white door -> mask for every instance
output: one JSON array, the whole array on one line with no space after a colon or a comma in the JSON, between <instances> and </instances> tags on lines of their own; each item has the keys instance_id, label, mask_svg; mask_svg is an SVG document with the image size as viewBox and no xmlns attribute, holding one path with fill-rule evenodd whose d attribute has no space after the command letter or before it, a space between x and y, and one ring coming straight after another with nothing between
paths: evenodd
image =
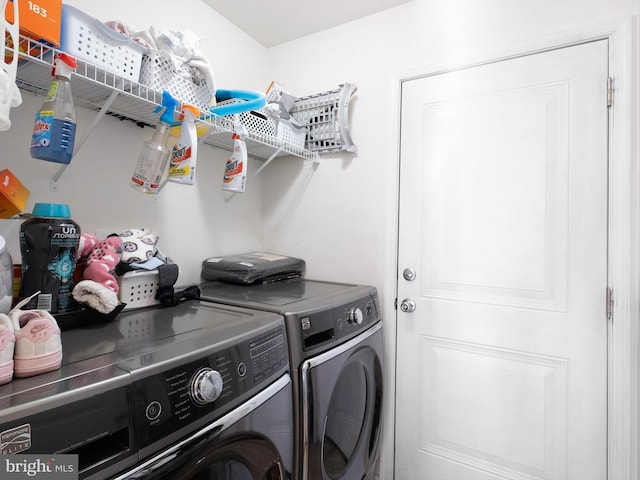
<instances>
[{"instance_id":1,"label":"white door","mask_svg":"<svg viewBox=\"0 0 640 480\"><path fill-rule=\"evenodd\" d=\"M402 88L397 367L396 480L501 479L606 479L607 431L607 174L607 102L608 44L603 40L407 81ZM415 301L413 313L400 310L402 299ZM415 280L404 279L403 270L414 269Z\"/></svg>"}]
</instances>

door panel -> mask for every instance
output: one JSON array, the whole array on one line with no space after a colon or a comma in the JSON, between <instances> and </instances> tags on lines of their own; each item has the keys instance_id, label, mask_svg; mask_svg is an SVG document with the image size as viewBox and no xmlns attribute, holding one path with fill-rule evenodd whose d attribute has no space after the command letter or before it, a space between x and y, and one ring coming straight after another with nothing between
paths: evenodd
<instances>
[{"instance_id":1,"label":"door panel","mask_svg":"<svg viewBox=\"0 0 640 480\"><path fill-rule=\"evenodd\" d=\"M413 282L399 276L399 300L410 297L417 303L414 313L398 312L398 354L396 479L546 478L606 479L607 324L605 302L607 275L607 105L608 45L604 40L408 81L402 87L399 269L414 268L418 274Z\"/></svg>"},{"instance_id":2,"label":"door panel","mask_svg":"<svg viewBox=\"0 0 640 480\"><path fill-rule=\"evenodd\" d=\"M426 296L566 311L567 243L567 186L568 112L568 85L564 82L556 85L500 92L426 105L424 109L424 155L433 160L424 165L422 182L430 193L422 198L424 248L422 270L427 276L422 294ZM523 129L522 125L534 124L537 128ZM478 152L488 153L479 162ZM504 138L518 140L505 143Z\"/></svg>"}]
</instances>

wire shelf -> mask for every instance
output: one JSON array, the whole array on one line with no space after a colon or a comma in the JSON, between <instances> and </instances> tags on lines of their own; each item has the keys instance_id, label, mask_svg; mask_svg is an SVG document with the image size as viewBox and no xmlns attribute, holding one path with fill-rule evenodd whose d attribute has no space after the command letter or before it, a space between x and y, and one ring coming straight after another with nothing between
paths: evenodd
<instances>
[{"instance_id":1,"label":"wire shelf","mask_svg":"<svg viewBox=\"0 0 640 480\"><path fill-rule=\"evenodd\" d=\"M141 125L156 125L159 114L155 111L162 104L162 92L120 75L105 70L82 60L77 60L78 67L71 77L71 84L75 105L98 111L106 108L106 113L122 119L131 120ZM19 59L16 83L20 89L46 97L51 81L51 70L56 49L26 37L20 36L19 51ZM317 154L309 150L297 147L285 141L264 135L253 136L249 133L246 138L249 156L264 160L279 156L292 155L317 162ZM199 120L211 127L204 140L205 144L230 150L234 147L231 137L236 120L233 115L221 117L205 111ZM14 55L14 50L11 46L5 46L5 55Z\"/></svg>"}]
</instances>

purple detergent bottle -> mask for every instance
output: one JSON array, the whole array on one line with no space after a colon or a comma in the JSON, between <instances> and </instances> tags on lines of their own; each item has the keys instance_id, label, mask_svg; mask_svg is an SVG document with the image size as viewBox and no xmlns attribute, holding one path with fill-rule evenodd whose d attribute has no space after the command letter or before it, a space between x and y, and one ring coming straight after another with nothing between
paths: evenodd
<instances>
[{"instance_id":1,"label":"purple detergent bottle","mask_svg":"<svg viewBox=\"0 0 640 480\"><path fill-rule=\"evenodd\" d=\"M36 115L30 150L31 157L43 160L65 164L69 164L73 155L77 117L73 101L70 82L71 73L78 67L75 58L65 53L56 53L52 70L53 81L50 86L46 100Z\"/></svg>"}]
</instances>

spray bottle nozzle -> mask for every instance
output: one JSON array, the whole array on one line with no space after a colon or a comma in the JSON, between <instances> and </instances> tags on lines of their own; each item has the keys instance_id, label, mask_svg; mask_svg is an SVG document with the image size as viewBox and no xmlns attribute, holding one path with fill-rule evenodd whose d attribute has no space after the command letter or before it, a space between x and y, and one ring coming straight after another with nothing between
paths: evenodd
<instances>
[{"instance_id":1,"label":"spray bottle nozzle","mask_svg":"<svg viewBox=\"0 0 640 480\"><path fill-rule=\"evenodd\" d=\"M70 78L71 74L77 67L77 62L74 56L65 53L59 52L55 54L54 59L53 65L51 73L52 76L62 76L68 79Z\"/></svg>"},{"instance_id":2,"label":"spray bottle nozzle","mask_svg":"<svg viewBox=\"0 0 640 480\"><path fill-rule=\"evenodd\" d=\"M183 104L181 114L179 118L181 120L193 121L195 119L200 117L200 109L193 105L187 104Z\"/></svg>"},{"instance_id":3,"label":"spray bottle nozzle","mask_svg":"<svg viewBox=\"0 0 640 480\"><path fill-rule=\"evenodd\" d=\"M166 91L162 91L162 105L154 110L155 114L163 109L163 112L160 117L160 122L170 126L175 125L180 122L174 122L174 114L176 110L180 107L180 102L175 99Z\"/></svg>"}]
</instances>

